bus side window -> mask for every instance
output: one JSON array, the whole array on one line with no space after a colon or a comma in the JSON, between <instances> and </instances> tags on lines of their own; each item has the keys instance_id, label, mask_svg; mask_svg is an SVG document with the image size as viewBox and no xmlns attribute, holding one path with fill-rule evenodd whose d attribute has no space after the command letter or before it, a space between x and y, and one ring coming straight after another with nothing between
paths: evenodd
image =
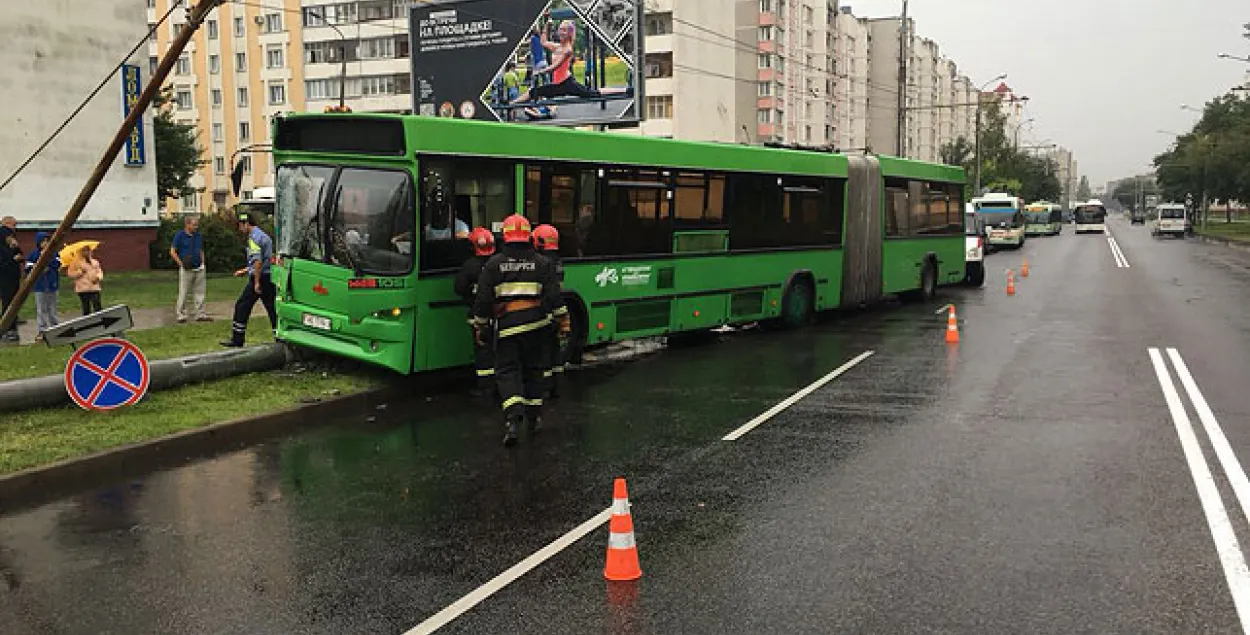
<instances>
[{"instance_id":1,"label":"bus side window","mask_svg":"<svg viewBox=\"0 0 1250 635\"><path fill-rule=\"evenodd\" d=\"M898 237L905 236L908 231L908 219L910 206L908 185L907 181L900 179L885 179L885 194L886 200L885 209L886 233L887 237Z\"/></svg>"},{"instance_id":2,"label":"bus side window","mask_svg":"<svg viewBox=\"0 0 1250 635\"><path fill-rule=\"evenodd\" d=\"M491 227L514 211L515 166L507 161L434 157L422 159L419 232L421 236L420 261L422 271L458 268L473 253L466 237L474 226Z\"/></svg>"},{"instance_id":3,"label":"bus side window","mask_svg":"<svg viewBox=\"0 0 1250 635\"><path fill-rule=\"evenodd\" d=\"M670 189L667 176L659 171L647 169L608 169L607 184L600 210L588 241L595 255L658 254L671 252Z\"/></svg>"}]
</instances>

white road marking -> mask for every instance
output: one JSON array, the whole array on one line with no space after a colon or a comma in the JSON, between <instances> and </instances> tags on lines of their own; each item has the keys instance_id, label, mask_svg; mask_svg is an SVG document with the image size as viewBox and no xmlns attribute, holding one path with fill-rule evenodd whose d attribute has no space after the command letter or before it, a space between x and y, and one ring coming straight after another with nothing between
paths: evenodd
<instances>
[{"instance_id":1,"label":"white road marking","mask_svg":"<svg viewBox=\"0 0 1250 635\"><path fill-rule=\"evenodd\" d=\"M1250 520L1250 481L1209 405L1183 360L1176 349L1170 347L1167 352L1175 370L1190 399L1208 437L1223 470L1229 481L1243 513Z\"/></svg>"},{"instance_id":2,"label":"white road marking","mask_svg":"<svg viewBox=\"0 0 1250 635\"><path fill-rule=\"evenodd\" d=\"M805 397L838 377L873 355L874 351L870 350L861 354L768 410L722 438L723 441L736 441L754 429L793 405Z\"/></svg>"},{"instance_id":3,"label":"white road marking","mask_svg":"<svg viewBox=\"0 0 1250 635\"><path fill-rule=\"evenodd\" d=\"M403 635L424 635L433 633L558 553L608 522L613 514L610 507L598 514L453 603L408 631Z\"/></svg>"},{"instance_id":4,"label":"white road marking","mask_svg":"<svg viewBox=\"0 0 1250 635\"><path fill-rule=\"evenodd\" d=\"M403 635L426 635L434 632L450 623L488 598L608 522L613 509L609 507L580 525L441 610L408 631ZM803 398L841 375L874 354L871 350L858 356L723 438L726 442L736 440Z\"/></svg>"},{"instance_id":5,"label":"white road marking","mask_svg":"<svg viewBox=\"0 0 1250 635\"><path fill-rule=\"evenodd\" d=\"M948 304L941 307L935 311L934 315L940 315L948 313L948 311L952 304Z\"/></svg>"},{"instance_id":6,"label":"white road marking","mask_svg":"<svg viewBox=\"0 0 1250 635\"><path fill-rule=\"evenodd\" d=\"M1122 268L1130 268L1131 266L1114 237L1108 234L1107 238L1109 246L1115 260L1117 267Z\"/></svg>"},{"instance_id":7,"label":"white road marking","mask_svg":"<svg viewBox=\"0 0 1250 635\"><path fill-rule=\"evenodd\" d=\"M1216 548L1243 632L1250 635L1250 573L1227 512L1187 412L1168 372L1163 356L1157 348L1149 348L1148 352L1154 367L1158 381L1174 423Z\"/></svg>"}]
</instances>

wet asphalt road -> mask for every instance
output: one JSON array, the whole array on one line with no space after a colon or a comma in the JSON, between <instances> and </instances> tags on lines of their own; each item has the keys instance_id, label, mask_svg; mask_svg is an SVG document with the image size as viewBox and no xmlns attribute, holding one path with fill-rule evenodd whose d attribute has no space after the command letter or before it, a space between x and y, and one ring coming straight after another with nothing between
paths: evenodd
<instances>
[{"instance_id":1,"label":"wet asphalt road","mask_svg":"<svg viewBox=\"0 0 1250 635\"><path fill-rule=\"evenodd\" d=\"M628 476L644 579L633 585L607 584L601 575L608 528L601 527L445 626L446 633L1234 633L1241 629L1228 583L1147 347L1177 347L1238 456L1250 457L1250 345L1250 252L1192 241L1159 240L1117 218L1111 228L1131 267L1117 267L1106 237L1090 235L1032 239L1022 252L994 253L985 289L947 289L938 302L890 307L789 333L741 333L713 343L670 349L571 375L541 438L504 451L496 411L455 394L390 406L376 422L344 421L127 482L92 488L44 506L0 516L0 631L5 635L56 633L403 633L608 506L613 476ZM720 437L867 349L876 354L734 443ZM1250 528L1205 437L1200 437L1237 537L1246 545ZM963 342L953 349L942 342L945 319L933 311L948 300L959 306ZM1007 298L1003 270L1025 256L1033 270Z\"/></svg>"}]
</instances>

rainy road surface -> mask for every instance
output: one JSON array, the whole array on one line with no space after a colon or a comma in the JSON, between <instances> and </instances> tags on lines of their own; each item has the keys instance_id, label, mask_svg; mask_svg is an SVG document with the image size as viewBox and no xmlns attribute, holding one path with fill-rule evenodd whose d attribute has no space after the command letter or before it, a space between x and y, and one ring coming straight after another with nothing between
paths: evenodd
<instances>
[{"instance_id":1,"label":"rainy road surface","mask_svg":"<svg viewBox=\"0 0 1250 635\"><path fill-rule=\"evenodd\" d=\"M576 373L549 417L549 430L509 452L501 447L497 413L454 394L389 407L377 422L345 421L0 517L0 627L4 635L56 633L381 633L534 633L571 634L856 633L1241 633L1250 587L1242 545L1250 544L1250 484L1237 460L1250 458L1250 253L1194 241L1158 240L1116 218L1112 236L1086 235L1031 240L1023 251L994 254L986 289L948 289L940 300L838 318L800 332L743 334ZM633 584L606 583L602 575L608 530L603 522L617 475L627 476L644 578ZM943 344L942 301L957 302L963 341L956 349ZM1013 298L1005 296L1003 269L1024 257L1033 269ZM773 408L856 357L863 360L786 408ZM723 438L772 408L776 413L730 442Z\"/></svg>"}]
</instances>

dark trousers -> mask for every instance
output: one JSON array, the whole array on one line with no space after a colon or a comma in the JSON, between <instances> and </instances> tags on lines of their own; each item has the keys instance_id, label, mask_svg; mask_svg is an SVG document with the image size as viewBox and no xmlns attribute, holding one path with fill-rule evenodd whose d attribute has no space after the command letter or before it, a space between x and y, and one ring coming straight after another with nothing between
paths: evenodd
<instances>
[{"instance_id":1,"label":"dark trousers","mask_svg":"<svg viewBox=\"0 0 1250 635\"><path fill-rule=\"evenodd\" d=\"M82 313L85 316L102 310L101 297L101 292L95 291L93 292L79 292L78 295L80 300Z\"/></svg>"},{"instance_id":2,"label":"dark trousers","mask_svg":"<svg viewBox=\"0 0 1250 635\"><path fill-rule=\"evenodd\" d=\"M9 276L8 274L0 274L0 314L8 309L16 295L20 284L20 275ZM17 338L17 329L16 325L18 320L14 319L13 326L3 335L11 339Z\"/></svg>"},{"instance_id":3,"label":"dark trousers","mask_svg":"<svg viewBox=\"0 0 1250 635\"><path fill-rule=\"evenodd\" d=\"M546 338L547 329L538 329L504 337L497 338L495 348L495 375L505 417L509 420L519 420L522 416L537 417L541 412L545 384L544 374L548 361Z\"/></svg>"},{"instance_id":4,"label":"dark trousers","mask_svg":"<svg viewBox=\"0 0 1250 635\"><path fill-rule=\"evenodd\" d=\"M253 277L248 276L246 284L236 303L232 321L232 342L241 345L244 341L248 322L255 304L258 299L262 302L268 315L272 328L276 328L276 315L275 304L276 290L269 273L262 273L260 279L261 292L257 295Z\"/></svg>"},{"instance_id":5,"label":"dark trousers","mask_svg":"<svg viewBox=\"0 0 1250 635\"><path fill-rule=\"evenodd\" d=\"M494 329L493 324L485 328L482 339L484 344L478 345L475 341L474 356L474 365L477 377L480 379L489 379L494 377L495 370Z\"/></svg>"}]
</instances>

